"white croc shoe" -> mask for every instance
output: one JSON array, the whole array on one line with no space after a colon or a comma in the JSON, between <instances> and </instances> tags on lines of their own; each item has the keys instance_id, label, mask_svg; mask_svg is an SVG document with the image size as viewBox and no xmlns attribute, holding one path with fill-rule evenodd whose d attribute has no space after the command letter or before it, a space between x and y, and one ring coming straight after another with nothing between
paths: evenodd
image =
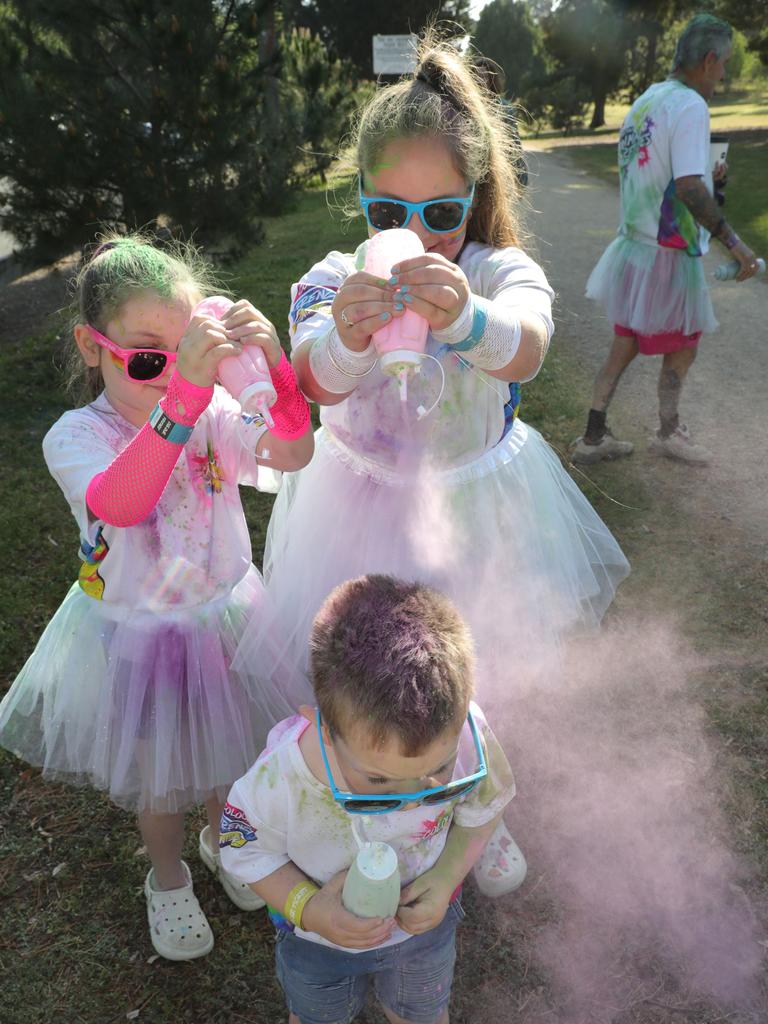
<instances>
[{"instance_id":1,"label":"white croc shoe","mask_svg":"<svg viewBox=\"0 0 768 1024\"><path fill-rule=\"evenodd\" d=\"M217 876L229 899L240 909L244 911L254 911L262 908L267 904L246 884L241 882L223 869L218 849L212 846L210 838L210 826L206 825L199 834L199 852L201 860L212 873Z\"/></svg>"},{"instance_id":2,"label":"white croc shoe","mask_svg":"<svg viewBox=\"0 0 768 1024\"><path fill-rule=\"evenodd\" d=\"M473 870L475 881L481 892L488 897L495 898L512 892L521 886L527 874L527 864L524 856L502 820L489 841Z\"/></svg>"},{"instance_id":3,"label":"white croc shoe","mask_svg":"<svg viewBox=\"0 0 768 1024\"><path fill-rule=\"evenodd\" d=\"M153 885L153 870L149 871L145 881L145 892L150 933L152 944L157 953L167 959L175 961L189 960L206 955L212 950L214 943L212 931L195 895L188 866L182 862L188 884L180 888L169 890L154 890Z\"/></svg>"}]
</instances>

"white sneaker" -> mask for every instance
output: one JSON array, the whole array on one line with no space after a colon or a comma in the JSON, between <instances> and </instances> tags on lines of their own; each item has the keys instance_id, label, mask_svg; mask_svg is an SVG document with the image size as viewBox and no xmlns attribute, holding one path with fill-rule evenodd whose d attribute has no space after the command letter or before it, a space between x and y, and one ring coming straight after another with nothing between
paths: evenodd
<instances>
[{"instance_id":1,"label":"white sneaker","mask_svg":"<svg viewBox=\"0 0 768 1024\"><path fill-rule=\"evenodd\" d=\"M577 438L574 443L571 455L571 461L576 464L593 464L607 460L612 460L630 455L634 448L633 443L616 439L607 429L600 441L594 444L586 442L583 437Z\"/></svg>"},{"instance_id":2,"label":"white sneaker","mask_svg":"<svg viewBox=\"0 0 768 1024\"><path fill-rule=\"evenodd\" d=\"M688 427L680 424L670 436L662 438L658 431L648 444L649 451L663 456L698 465L706 465L711 461L712 455L704 446L697 444L691 439Z\"/></svg>"},{"instance_id":3,"label":"white sneaker","mask_svg":"<svg viewBox=\"0 0 768 1024\"><path fill-rule=\"evenodd\" d=\"M492 836L474 867L474 877L479 889L484 895L494 898L513 892L523 883L527 872L527 864L524 856L502 820Z\"/></svg>"},{"instance_id":4,"label":"white sneaker","mask_svg":"<svg viewBox=\"0 0 768 1024\"><path fill-rule=\"evenodd\" d=\"M218 848L213 847L210 837L210 828L207 824L199 834L199 852L201 860L212 873L217 876L229 899L240 909L246 911L251 911L263 908L267 904L246 884L241 882L223 869Z\"/></svg>"},{"instance_id":5,"label":"white sneaker","mask_svg":"<svg viewBox=\"0 0 768 1024\"><path fill-rule=\"evenodd\" d=\"M156 952L167 959L175 961L189 960L206 955L212 950L214 943L213 935L208 922L193 891L192 881L188 866L181 862L189 884L173 890L157 890L153 888L153 868L147 874L145 882L145 893L151 941Z\"/></svg>"}]
</instances>

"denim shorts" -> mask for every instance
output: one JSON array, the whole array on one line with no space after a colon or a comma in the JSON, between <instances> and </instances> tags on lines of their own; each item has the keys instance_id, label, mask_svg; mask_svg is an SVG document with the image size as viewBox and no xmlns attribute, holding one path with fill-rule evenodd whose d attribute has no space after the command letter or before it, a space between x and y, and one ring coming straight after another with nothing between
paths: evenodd
<instances>
[{"instance_id":1,"label":"denim shorts","mask_svg":"<svg viewBox=\"0 0 768 1024\"><path fill-rule=\"evenodd\" d=\"M455 933L457 925L465 918L459 899L451 903L442 922L433 929L399 943L358 953L349 953L298 937L292 932L278 930L276 938L276 967L278 979L284 991L289 1010L304 1024L350 1024L361 1011L371 982L377 999L386 1008L412 1024L435 1024L447 1007L450 996L455 960Z\"/></svg>"}]
</instances>

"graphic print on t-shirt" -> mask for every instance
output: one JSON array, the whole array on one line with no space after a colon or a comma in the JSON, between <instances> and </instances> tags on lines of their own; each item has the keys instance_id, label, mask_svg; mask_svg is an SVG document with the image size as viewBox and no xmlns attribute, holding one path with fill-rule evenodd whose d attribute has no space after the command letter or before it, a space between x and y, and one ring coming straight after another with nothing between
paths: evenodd
<instances>
[{"instance_id":1,"label":"graphic print on t-shirt","mask_svg":"<svg viewBox=\"0 0 768 1024\"><path fill-rule=\"evenodd\" d=\"M701 249L699 243L699 230L689 210L676 195L676 188L674 179L670 181L664 193L660 211L657 240L662 247L685 250L689 256L701 256Z\"/></svg>"},{"instance_id":2,"label":"graphic print on t-shirt","mask_svg":"<svg viewBox=\"0 0 768 1024\"><path fill-rule=\"evenodd\" d=\"M105 583L98 570L99 565L109 552L109 546L103 538L101 529L99 529L94 546L90 546L84 539L81 544L81 552L85 556L78 575L78 581L81 588L87 595L97 600L102 600L104 595Z\"/></svg>"}]
</instances>

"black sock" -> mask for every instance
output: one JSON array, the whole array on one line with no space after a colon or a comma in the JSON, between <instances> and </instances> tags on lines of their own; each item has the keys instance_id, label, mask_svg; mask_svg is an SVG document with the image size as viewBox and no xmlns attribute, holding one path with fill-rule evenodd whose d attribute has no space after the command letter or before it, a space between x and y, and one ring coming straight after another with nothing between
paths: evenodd
<instances>
[{"instance_id":1,"label":"black sock","mask_svg":"<svg viewBox=\"0 0 768 1024\"><path fill-rule=\"evenodd\" d=\"M606 432L606 411L602 411L590 408L584 438L585 442L596 444L603 438Z\"/></svg>"},{"instance_id":2,"label":"black sock","mask_svg":"<svg viewBox=\"0 0 768 1024\"><path fill-rule=\"evenodd\" d=\"M672 435L677 429L679 425L679 416L676 412L673 416L666 416L660 419L660 429L659 434L662 439L665 439Z\"/></svg>"}]
</instances>

